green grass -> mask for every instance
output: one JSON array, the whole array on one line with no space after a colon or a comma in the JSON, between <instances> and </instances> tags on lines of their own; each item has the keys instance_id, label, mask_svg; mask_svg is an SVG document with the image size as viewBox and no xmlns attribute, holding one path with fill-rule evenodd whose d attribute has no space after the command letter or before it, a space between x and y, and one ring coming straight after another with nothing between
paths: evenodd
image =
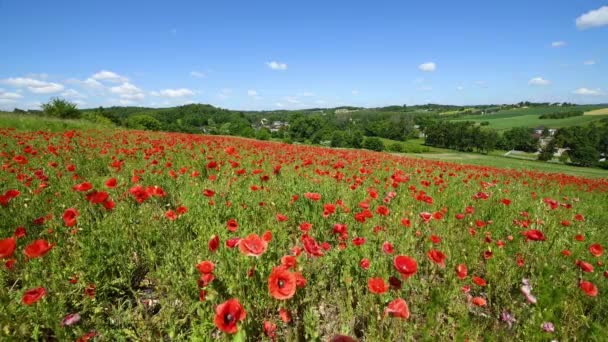
<instances>
[{"instance_id":1,"label":"green grass","mask_svg":"<svg viewBox=\"0 0 608 342\"><path fill-rule=\"evenodd\" d=\"M574 110L570 107L539 107L537 108L525 108L500 111L492 114L484 115L473 115L454 119L454 121L472 121L480 123L485 121L489 122L489 127L500 131L509 129L515 127L528 127L532 128L540 126L544 126L548 128L558 128L578 125L582 125L608 118L608 115L579 116L560 119L538 119L541 114L555 113ZM601 108L601 106L581 106L576 108L583 111Z\"/></svg>"},{"instance_id":2,"label":"green grass","mask_svg":"<svg viewBox=\"0 0 608 342\"><path fill-rule=\"evenodd\" d=\"M29 114L17 114L2 112L0 112L0 128L13 128L22 131L26 131L41 130L55 132L69 130L92 129L103 129L105 126L83 120L64 120Z\"/></svg>"}]
</instances>

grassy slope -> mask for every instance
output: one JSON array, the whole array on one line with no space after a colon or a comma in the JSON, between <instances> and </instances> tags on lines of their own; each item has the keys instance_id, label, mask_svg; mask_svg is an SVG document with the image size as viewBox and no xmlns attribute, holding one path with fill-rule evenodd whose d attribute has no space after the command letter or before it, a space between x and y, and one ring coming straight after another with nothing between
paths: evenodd
<instances>
[{"instance_id":1,"label":"grassy slope","mask_svg":"<svg viewBox=\"0 0 608 342\"><path fill-rule=\"evenodd\" d=\"M539 119L539 116L543 114L561 112L573 109L567 107L563 108L553 107L541 107L537 108L526 108L500 111L493 114L481 116L480 115L468 116L456 119L456 121L470 121L481 122L485 121L489 122L489 127L498 130L505 130L514 127L531 127L544 126L550 128L557 128L585 124L603 119L608 117L608 115L597 115L572 117L561 119ZM578 109L585 110L594 110L601 107L595 106L582 106Z\"/></svg>"},{"instance_id":2,"label":"grassy slope","mask_svg":"<svg viewBox=\"0 0 608 342\"><path fill-rule=\"evenodd\" d=\"M42 130L55 132L59 131L77 129L92 129L96 128L100 129L105 127L104 126L86 121L82 120L64 120L25 114L23 115L19 115L11 113L0 112L0 128L13 128L24 131L33 131Z\"/></svg>"}]
</instances>

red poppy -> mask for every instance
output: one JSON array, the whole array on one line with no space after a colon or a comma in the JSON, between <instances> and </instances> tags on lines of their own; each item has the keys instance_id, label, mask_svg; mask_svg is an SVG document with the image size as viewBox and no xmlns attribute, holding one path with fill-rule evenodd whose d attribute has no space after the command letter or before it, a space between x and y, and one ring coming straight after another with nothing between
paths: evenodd
<instances>
[{"instance_id":1,"label":"red poppy","mask_svg":"<svg viewBox=\"0 0 608 342\"><path fill-rule=\"evenodd\" d=\"M246 315L246 311L237 299L230 299L225 302L221 304L216 307L215 312L214 323L217 328L224 332L230 334L235 334L238 330L237 323L245 319Z\"/></svg>"},{"instance_id":2,"label":"red poppy","mask_svg":"<svg viewBox=\"0 0 608 342\"><path fill-rule=\"evenodd\" d=\"M529 240L536 241L545 241L546 239L545 235L540 231L539 230L531 229L533 230L529 230L522 232L522 236L523 234L525 236L527 241L531 241Z\"/></svg>"},{"instance_id":3,"label":"red poppy","mask_svg":"<svg viewBox=\"0 0 608 342\"><path fill-rule=\"evenodd\" d=\"M445 261L446 257L441 251L433 249L431 249L431 250L427 252L427 256L434 262L441 266L443 269L445 266Z\"/></svg>"},{"instance_id":4,"label":"red poppy","mask_svg":"<svg viewBox=\"0 0 608 342\"><path fill-rule=\"evenodd\" d=\"M376 211L379 215L386 216L390 214L390 209L384 206L379 206L376 210Z\"/></svg>"},{"instance_id":5,"label":"red poppy","mask_svg":"<svg viewBox=\"0 0 608 342\"><path fill-rule=\"evenodd\" d=\"M204 190L203 191L203 195L207 197L211 197L215 195L215 191L214 191L210 189L206 189Z\"/></svg>"},{"instance_id":6,"label":"red poppy","mask_svg":"<svg viewBox=\"0 0 608 342\"><path fill-rule=\"evenodd\" d=\"M289 269L293 268L295 269L297 265L297 260L295 256L290 255L286 255L281 258L281 265Z\"/></svg>"},{"instance_id":7,"label":"red poppy","mask_svg":"<svg viewBox=\"0 0 608 342\"><path fill-rule=\"evenodd\" d=\"M466 278L467 276L468 270L466 265L464 264L460 264L458 265L457 265L455 269L456 269L457 277L462 280Z\"/></svg>"},{"instance_id":8,"label":"red poppy","mask_svg":"<svg viewBox=\"0 0 608 342\"><path fill-rule=\"evenodd\" d=\"M288 220L288 217L280 213L277 213L276 216L277 221L279 222L283 222Z\"/></svg>"},{"instance_id":9,"label":"red poppy","mask_svg":"<svg viewBox=\"0 0 608 342\"><path fill-rule=\"evenodd\" d=\"M463 220L465 217L465 215L461 213L459 213L455 215L455 218L458 220Z\"/></svg>"},{"instance_id":10,"label":"red poppy","mask_svg":"<svg viewBox=\"0 0 608 342\"><path fill-rule=\"evenodd\" d=\"M431 242L435 244L439 244L441 242L441 238L435 235L431 235L430 238Z\"/></svg>"},{"instance_id":11,"label":"red poppy","mask_svg":"<svg viewBox=\"0 0 608 342\"><path fill-rule=\"evenodd\" d=\"M357 340L351 337L344 335L335 335L328 341L331 342L357 342Z\"/></svg>"},{"instance_id":12,"label":"red poppy","mask_svg":"<svg viewBox=\"0 0 608 342\"><path fill-rule=\"evenodd\" d=\"M238 237L234 237L234 238L227 239L225 243L228 248L234 248L239 243L241 239Z\"/></svg>"},{"instance_id":13,"label":"red poppy","mask_svg":"<svg viewBox=\"0 0 608 342\"><path fill-rule=\"evenodd\" d=\"M378 294L382 294L388 291L389 287L384 281L382 278L370 278L368 281L368 289L371 293Z\"/></svg>"},{"instance_id":14,"label":"red poppy","mask_svg":"<svg viewBox=\"0 0 608 342\"><path fill-rule=\"evenodd\" d=\"M73 186L74 191L85 192L93 188L92 184L88 182L82 182L84 183L77 184Z\"/></svg>"},{"instance_id":15,"label":"red poppy","mask_svg":"<svg viewBox=\"0 0 608 342\"><path fill-rule=\"evenodd\" d=\"M319 201L321 199L321 195L317 193L313 193L307 192L304 196L308 199L312 200L313 201Z\"/></svg>"},{"instance_id":16,"label":"red poppy","mask_svg":"<svg viewBox=\"0 0 608 342\"><path fill-rule=\"evenodd\" d=\"M197 270L201 273L204 274L212 273L214 269L215 266L213 262L209 261L203 261L196 265Z\"/></svg>"},{"instance_id":17,"label":"red poppy","mask_svg":"<svg viewBox=\"0 0 608 342\"><path fill-rule=\"evenodd\" d=\"M77 217L79 216L79 212L74 208L69 208L67 209L66 209L63 215L63 220L66 227L73 227L77 222Z\"/></svg>"},{"instance_id":18,"label":"red poppy","mask_svg":"<svg viewBox=\"0 0 608 342\"><path fill-rule=\"evenodd\" d=\"M93 204L98 204L103 203L108 200L109 195L107 192L103 191L94 191L96 190L89 192L86 196L86 200Z\"/></svg>"},{"instance_id":19,"label":"red poppy","mask_svg":"<svg viewBox=\"0 0 608 342\"><path fill-rule=\"evenodd\" d=\"M226 226L228 230L232 232L236 232L239 226L236 220L234 219L229 219L227 222Z\"/></svg>"},{"instance_id":20,"label":"red poppy","mask_svg":"<svg viewBox=\"0 0 608 342\"><path fill-rule=\"evenodd\" d=\"M284 323L288 323L291 322L292 318L291 313L287 310L283 308L280 308L279 311L279 315L281 319Z\"/></svg>"},{"instance_id":21,"label":"red poppy","mask_svg":"<svg viewBox=\"0 0 608 342\"><path fill-rule=\"evenodd\" d=\"M177 214L172 210L167 210L169 211L165 212L165 217L171 221L173 221L177 219Z\"/></svg>"},{"instance_id":22,"label":"red poppy","mask_svg":"<svg viewBox=\"0 0 608 342\"><path fill-rule=\"evenodd\" d=\"M296 279L295 274L291 272L286 268L282 266L277 266L279 267L274 267L268 279L268 289L271 296L276 299L281 300L286 300L293 297L296 291Z\"/></svg>"},{"instance_id":23,"label":"red poppy","mask_svg":"<svg viewBox=\"0 0 608 342\"><path fill-rule=\"evenodd\" d=\"M481 307L483 307L487 305L487 303L485 299L481 297L474 297L471 301L473 305Z\"/></svg>"},{"instance_id":24,"label":"red poppy","mask_svg":"<svg viewBox=\"0 0 608 342\"><path fill-rule=\"evenodd\" d=\"M246 237L242 239L238 242L240 252L247 256L254 256L256 257L261 255L267 250L268 242L261 238L256 234L251 234Z\"/></svg>"},{"instance_id":25,"label":"red poppy","mask_svg":"<svg viewBox=\"0 0 608 342\"><path fill-rule=\"evenodd\" d=\"M384 253L388 254L392 254L394 252L394 248L392 244L389 242L384 242L382 246L382 249Z\"/></svg>"},{"instance_id":26,"label":"red poppy","mask_svg":"<svg viewBox=\"0 0 608 342\"><path fill-rule=\"evenodd\" d=\"M0 240L0 259L10 258L13 254L16 248L16 240L12 237L8 237L10 238Z\"/></svg>"},{"instance_id":27,"label":"red poppy","mask_svg":"<svg viewBox=\"0 0 608 342\"><path fill-rule=\"evenodd\" d=\"M582 234L578 234L575 236L575 240L580 241L580 242L585 241L585 236Z\"/></svg>"},{"instance_id":28,"label":"red poppy","mask_svg":"<svg viewBox=\"0 0 608 342\"><path fill-rule=\"evenodd\" d=\"M219 247L220 241L218 236L217 235L213 235L211 239L209 240L208 244L208 248L210 252L215 252Z\"/></svg>"},{"instance_id":29,"label":"red poppy","mask_svg":"<svg viewBox=\"0 0 608 342\"><path fill-rule=\"evenodd\" d=\"M13 237L18 238L18 239L21 238L25 237L27 233L25 227L21 226L20 226L16 228L14 232Z\"/></svg>"},{"instance_id":30,"label":"red poppy","mask_svg":"<svg viewBox=\"0 0 608 342\"><path fill-rule=\"evenodd\" d=\"M85 289L85 295L91 298L94 298L96 293L96 285L92 283L91 283L87 285Z\"/></svg>"},{"instance_id":31,"label":"red poppy","mask_svg":"<svg viewBox=\"0 0 608 342\"><path fill-rule=\"evenodd\" d=\"M47 253L53 248L55 244L49 244L48 241L44 240L36 240L24 248L24 254L30 258L36 258L44 256Z\"/></svg>"},{"instance_id":32,"label":"red poppy","mask_svg":"<svg viewBox=\"0 0 608 342\"><path fill-rule=\"evenodd\" d=\"M582 261L578 260L574 263L584 272L593 272L594 268L592 264Z\"/></svg>"},{"instance_id":33,"label":"red poppy","mask_svg":"<svg viewBox=\"0 0 608 342\"><path fill-rule=\"evenodd\" d=\"M272 232L268 230L263 233L261 238L266 242L270 242L272 239Z\"/></svg>"},{"instance_id":34,"label":"red poppy","mask_svg":"<svg viewBox=\"0 0 608 342\"><path fill-rule=\"evenodd\" d=\"M37 302L43 297L46 295L46 290L42 287L38 287L40 288L35 288L28 290L23 294L22 299L22 303L26 305L31 305Z\"/></svg>"},{"instance_id":35,"label":"red poppy","mask_svg":"<svg viewBox=\"0 0 608 342\"><path fill-rule=\"evenodd\" d=\"M479 286L483 287L487 285L487 282L482 278L477 276L473 276L475 277L472 277L472 281Z\"/></svg>"},{"instance_id":36,"label":"red poppy","mask_svg":"<svg viewBox=\"0 0 608 342\"><path fill-rule=\"evenodd\" d=\"M304 222L299 225L299 229L304 232L305 232L309 231L312 227L312 224L307 222Z\"/></svg>"},{"instance_id":37,"label":"red poppy","mask_svg":"<svg viewBox=\"0 0 608 342\"><path fill-rule=\"evenodd\" d=\"M362 258L359 264L359 265L362 269L367 270L369 269L370 265L370 260L366 258Z\"/></svg>"},{"instance_id":38,"label":"red poppy","mask_svg":"<svg viewBox=\"0 0 608 342\"><path fill-rule=\"evenodd\" d=\"M362 237L356 237L352 239L352 241L353 245L358 246L359 246L363 245L366 241L366 239Z\"/></svg>"},{"instance_id":39,"label":"red poppy","mask_svg":"<svg viewBox=\"0 0 608 342\"><path fill-rule=\"evenodd\" d=\"M117 181L116 178L110 178L112 179L108 179L105 183L105 186L108 188L113 188L117 185Z\"/></svg>"},{"instance_id":40,"label":"red poppy","mask_svg":"<svg viewBox=\"0 0 608 342\"><path fill-rule=\"evenodd\" d=\"M598 290L596 286L592 283L588 281L580 281L579 285L580 289L584 292L589 296L593 297L597 296L598 292Z\"/></svg>"},{"instance_id":41,"label":"red poppy","mask_svg":"<svg viewBox=\"0 0 608 342\"><path fill-rule=\"evenodd\" d=\"M408 319L410 315L409 309L407 303L401 298L397 298L389 303L385 309L383 314L387 315L387 314L393 317L403 318L404 319Z\"/></svg>"},{"instance_id":42,"label":"red poppy","mask_svg":"<svg viewBox=\"0 0 608 342\"><path fill-rule=\"evenodd\" d=\"M405 279L413 275L417 272L417 265L416 261L408 256L398 255L393 260L393 266L402 276Z\"/></svg>"},{"instance_id":43,"label":"red poppy","mask_svg":"<svg viewBox=\"0 0 608 342\"><path fill-rule=\"evenodd\" d=\"M600 244L596 243L589 246L589 251L592 255L596 257L600 257L603 253L603 248Z\"/></svg>"},{"instance_id":44,"label":"red poppy","mask_svg":"<svg viewBox=\"0 0 608 342\"><path fill-rule=\"evenodd\" d=\"M276 324L269 321L264 321L263 326L264 334L269 338L273 341L276 335L276 328L277 328Z\"/></svg>"}]
</instances>

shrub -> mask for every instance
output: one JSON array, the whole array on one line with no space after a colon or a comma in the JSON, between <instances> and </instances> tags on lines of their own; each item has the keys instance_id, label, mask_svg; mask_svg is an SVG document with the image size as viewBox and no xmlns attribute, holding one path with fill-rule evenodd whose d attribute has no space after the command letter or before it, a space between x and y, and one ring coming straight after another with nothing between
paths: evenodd
<instances>
[{"instance_id":1,"label":"shrub","mask_svg":"<svg viewBox=\"0 0 608 342\"><path fill-rule=\"evenodd\" d=\"M76 104L70 102L64 99L57 98L53 98L50 102L42 105L42 107L44 114L53 117L64 119L77 119L81 117L81 113L77 108Z\"/></svg>"},{"instance_id":2,"label":"shrub","mask_svg":"<svg viewBox=\"0 0 608 342\"><path fill-rule=\"evenodd\" d=\"M366 137L363 142L363 148L366 149L376 151L383 151L385 148L384 144L381 139L380 139L376 137Z\"/></svg>"}]
</instances>

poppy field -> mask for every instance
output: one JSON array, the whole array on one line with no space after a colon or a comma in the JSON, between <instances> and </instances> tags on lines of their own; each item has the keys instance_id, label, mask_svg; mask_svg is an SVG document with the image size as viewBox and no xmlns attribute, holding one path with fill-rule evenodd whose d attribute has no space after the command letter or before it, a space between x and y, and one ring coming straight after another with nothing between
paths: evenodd
<instances>
[{"instance_id":1,"label":"poppy field","mask_svg":"<svg viewBox=\"0 0 608 342\"><path fill-rule=\"evenodd\" d=\"M158 341L191 340L286 341L535 340L605 340L608 315L608 181L557 174L462 165L366 151L285 144L230 137L120 130L22 131L2 127L0 137L0 340Z\"/></svg>"}]
</instances>

